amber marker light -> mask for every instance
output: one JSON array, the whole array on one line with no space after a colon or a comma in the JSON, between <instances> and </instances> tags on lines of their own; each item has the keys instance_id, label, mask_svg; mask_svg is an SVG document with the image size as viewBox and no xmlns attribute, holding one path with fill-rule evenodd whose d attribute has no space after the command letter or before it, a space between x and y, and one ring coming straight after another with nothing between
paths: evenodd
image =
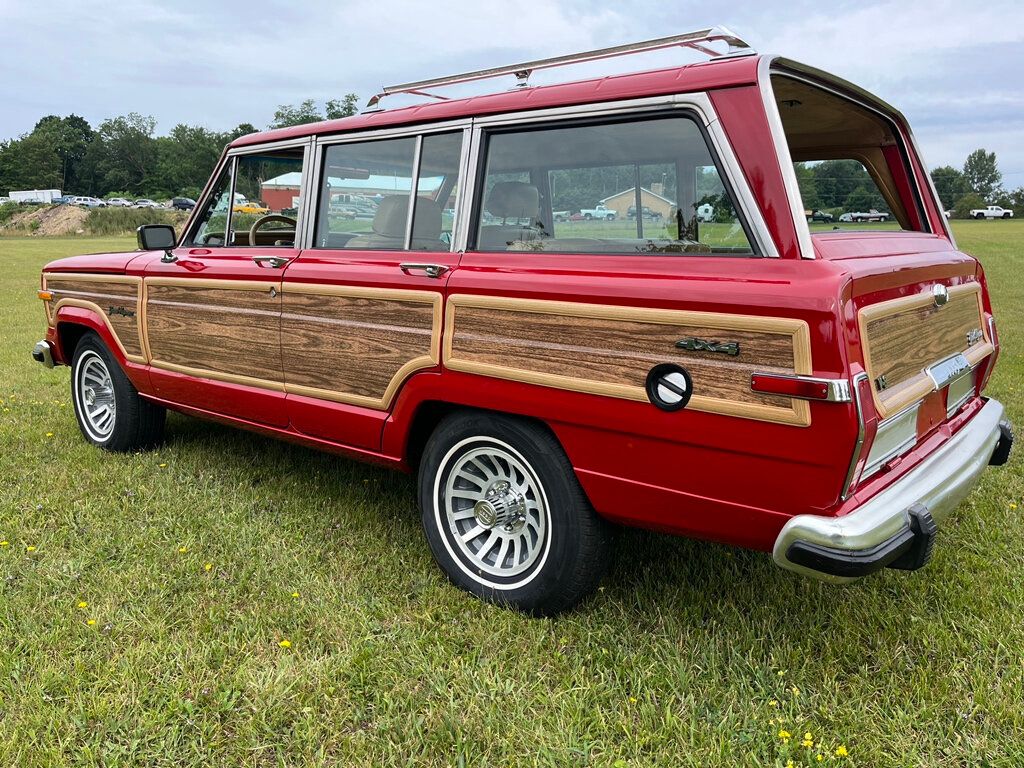
<instances>
[{"instance_id":1,"label":"amber marker light","mask_svg":"<svg viewBox=\"0 0 1024 768\"><path fill-rule=\"evenodd\" d=\"M53 297L52 291L44 290L39 290L37 293L39 299L46 301L51 301Z\"/></svg>"}]
</instances>

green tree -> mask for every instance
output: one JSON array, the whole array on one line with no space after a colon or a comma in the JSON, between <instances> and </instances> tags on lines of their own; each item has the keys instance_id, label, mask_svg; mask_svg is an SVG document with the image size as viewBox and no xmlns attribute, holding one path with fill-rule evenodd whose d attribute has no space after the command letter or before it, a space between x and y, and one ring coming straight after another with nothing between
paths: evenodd
<instances>
[{"instance_id":1,"label":"green tree","mask_svg":"<svg viewBox=\"0 0 1024 768\"><path fill-rule=\"evenodd\" d=\"M945 210L952 210L959 198L969 191L967 181L962 172L950 166L942 166L932 170L930 174L941 202Z\"/></svg>"},{"instance_id":2,"label":"green tree","mask_svg":"<svg viewBox=\"0 0 1024 768\"><path fill-rule=\"evenodd\" d=\"M968 192L959 199L956 203L953 210L953 214L955 218L970 218L970 209L984 208L986 204L984 199L978 194L974 192Z\"/></svg>"},{"instance_id":3,"label":"green tree","mask_svg":"<svg viewBox=\"0 0 1024 768\"><path fill-rule=\"evenodd\" d=\"M806 210L816 210L822 207L822 203L817 190L817 180L813 169L803 162L796 162L794 167L803 204Z\"/></svg>"},{"instance_id":4,"label":"green tree","mask_svg":"<svg viewBox=\"0 0 1024 768\"><path fill-rule=\"evenodd\" d=\"M154 136L155 124L154 118L136 113L105 120L99 127L86 155L86 162L94 173L93 194L103 195L113 189L129 190L134 194L141 194L152 180L150 176L156 164L157 148Z\"/></svg>"},{"instance_id":5,"label":"green tree","mask_svg":"<svg viewBox=\"0 0 1024 768\"><path fill-rule=\"evenodd\" d=\"M227 140L225 135L212 132L202 127L179 124L172 129L169 135L155 139L157 160L145 181L146 191L164 190L173 195L187 188L202 187L216 163Z\"/></svg>"},{"instance_id":6,"label":"green tree","mask_svg":"<svg viewBox=\"0 0 1024 768\"><path fill-rule=\"evenodd\" d=\"M984 149L977 149L968 156L964 164L963 173L968 189L987 200L997 193L1001 184L1002 176L997 166L996 156L994 152L986 153Z\"/></svg>"},{"instance_id":7,"label":"green tree","mask_svg":"<svg viewBox=\"0 0 1024 768\"><path fill-rule=\"evenodd\" d=\"M358 111L358 95L354 93L348 93L340 100L330 100L326 102L326 119L336 119L355 115Z\"/></svg>"}]
</instances>

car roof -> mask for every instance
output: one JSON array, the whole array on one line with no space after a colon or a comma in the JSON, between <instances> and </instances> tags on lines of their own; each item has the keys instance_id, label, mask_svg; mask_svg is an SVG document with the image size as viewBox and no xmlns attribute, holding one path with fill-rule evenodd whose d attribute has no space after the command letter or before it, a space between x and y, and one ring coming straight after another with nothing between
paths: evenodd
<instances>
[{"instance_id":1,"label":"car roof","mask_svg":"<svg viewBox=\"0 0 1024 768\"><path fill-rule=\"evenodd\" d=\"M761 56L748 55L734 58L719 58L671 68L607 76L593 79L522 88L459 99L438 101L390 110L371 111L349 117L249 134L233 141L230 146L238 147L312 136L433 122L479 116L563 106L577 105L756 84L758 67Z\"/></svg>"}]
</instances>

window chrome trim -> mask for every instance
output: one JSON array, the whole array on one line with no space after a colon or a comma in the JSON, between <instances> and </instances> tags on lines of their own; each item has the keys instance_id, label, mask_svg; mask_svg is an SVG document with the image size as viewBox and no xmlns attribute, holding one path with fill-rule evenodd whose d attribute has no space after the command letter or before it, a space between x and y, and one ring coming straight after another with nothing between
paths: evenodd
<instances>
[{"instance_id":1,"label":"window chrome trim","mask_svg":"<svg viewBox=\"0 0 1024 768\"><path fill-rule=\"evenodd\" d=\"M685 93L612 102L565 106L549 109L510 113L474 118L471 164L471 186L475 187L485 160L481 151L484 130L497 127L506 128L534 125L583 117L645 116L649 112L664 112L666 108L684 110L697 119L698 124L704 128L709 153L720 164L726 188L732 191L740 216L747 226L745 230L752 239L751 246L758 251L753 257L778 258L780 254L720 122L707 93ZM467 189L466 199L473 203L476 197L476 189ZM467 226L460 250L468 248L469 234ZM463 220L468 225L474 217L467 215Z\"/></svg>"},{"instance_id":2,"label":"window chrome trim","mask_svg":"<svg viewBox=\"0 0 1024 768\"><path fill-rule=\"evenodd\" d=\"M420 124L401 124L389 127L359 130L342 133L319 135L314 136L317 147L326 147L337 144L422 136L438 133L453 132L471 127L473 122L473 118L458 118L460 119Z\"/></svg>"},{"instance_id":3,"label":"window chrome trim","mask_svg":"<svg viewBox=\"0 0 1024 768\"><path fill-rule=\"evenodd\" d=\"M771 56L764 56L758 61L757 80L770 131L792 215L801 258L806 259L816 258L796 175L781 119L770 80L772 66L777 57Z\"/></svg>"},{"instance_id":4,"label":"window chrome trim","mask_svg":"<svg viewBox=\"0 0 1024 768\"><path fill-rule=\"evenodd\" d=\"M423 134L418 134L415 139L412 174L410 180L410 193L409 193L403 250L410 251L412 242L412 230L414 219L420 173L420 165L422 160Z\"/></svg>"},{"instance_id":5,"label":"window chrome trim","mask_svg":"<svg viewBox=\"0 0 1024 768\"><path fill-rule=\"evenodd\" d=\"M181 237L178 242L177 247L186 247L187 242L191 244L187 247L198 247L190 241L199 225L198 215L205 207L213 193L214 187L220 176L233 160L229 155L226 147L223 151L200 196L186 221Z\"/></svg>"},{"instance_id":6,"label":"window chrome trim","mask_svg":"<svg viewBox=\"0 0 1024 768\"><path fill-rule=\"evenodd\" d=\"M469 224L474 196L476 177L475 171L477 162L478 148L476 140L478 135L471 124L463 129L462 136L463 141L460 156L460 164L458 180L458 195L452 235L452 251L459 253L464 253L467 247L469 232Z\"/></svg>"}]
</instances>

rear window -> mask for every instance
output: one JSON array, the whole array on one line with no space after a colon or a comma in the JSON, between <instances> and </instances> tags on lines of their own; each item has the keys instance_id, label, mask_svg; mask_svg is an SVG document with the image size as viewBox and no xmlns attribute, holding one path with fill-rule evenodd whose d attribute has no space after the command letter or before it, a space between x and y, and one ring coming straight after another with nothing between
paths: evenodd
<instances>
[{"instance_id":1,"label":"rear window","mask_svg":"<svg viewBox=\"0 0 1024 768\"><path fill-rule=\"evenodd\" d=\"M928 231L918 192L910 170L902 137L889 119L862 105L814 85L786 75L773 75L772 82L784 131L792 158L805 213L812 232L855 229Z\"/></svg>"}]
</instances>

